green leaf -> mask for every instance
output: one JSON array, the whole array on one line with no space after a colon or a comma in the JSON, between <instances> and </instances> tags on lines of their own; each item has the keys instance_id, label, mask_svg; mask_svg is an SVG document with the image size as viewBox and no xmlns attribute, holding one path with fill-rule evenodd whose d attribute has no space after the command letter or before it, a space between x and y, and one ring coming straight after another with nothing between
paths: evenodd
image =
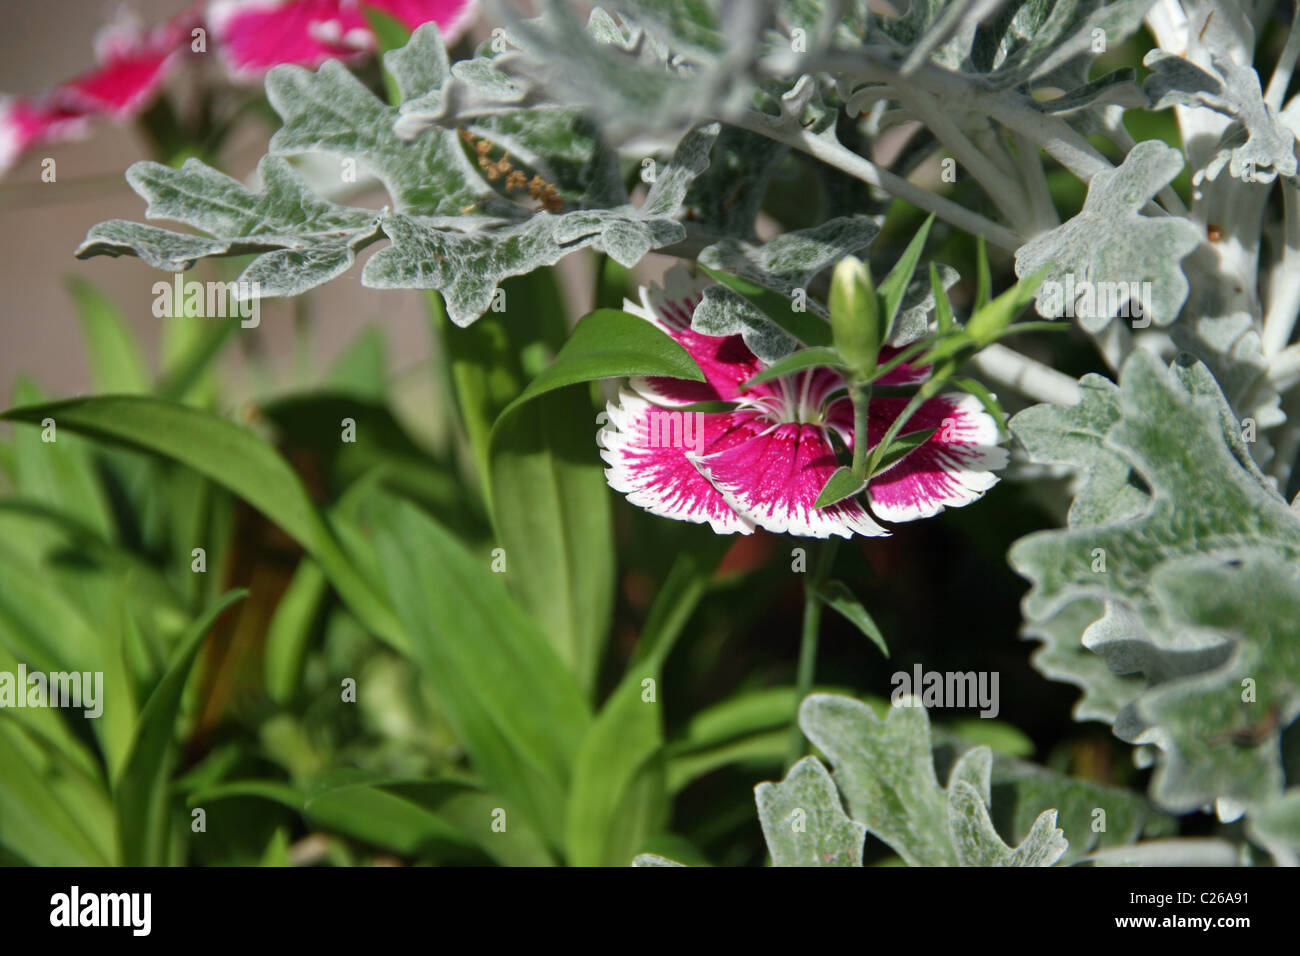
<instances>
[{"instance_id":1,"label":"green leaf","mask_svg":"<svg viewBox=\"0 0 1300 956\"><path fill-rule=\"evenodd\" d=\"M493 524L507 564L504 580L546 635L585 693L592 691L609 629L615 583L612 513L603 465L593 438L595 413L585 389L574 387L559 391L549 391L505 412L492 431L489 462Z\"/></svg>"},{"instance_id":2,"label":"green leaf","mask_svg":"<svg viewBox=\"0 0 1300 956\"><path fill-rule=\"evenodd\" d=\"M888 648L882 633L870 615L843 581L831 580L818 593L818 597L856 627L876 645L885 657L889 657Z\"/></svg>"},{"instance_id":3,"label":"green leaf","mask_svg":"<svg viewBox=\"0 0 1300 956\"><path fill-rule=\"evenodd\" d=\"M932 212L914 236L888 275L881 283L878 291L883 304L884 336L886 340L890 339L898 312L914 275L935 217Z\"/></svg>"},{"instance_id":4,"label":"green leaf","mask_svg":"<svg viewBox=\"0 0 1300 956\"><path fill-rule=\"evenodd\" d=\"M128 758L114 783L114 801L118 814L121 844L121 859L125 865L162 865L168 860L167 845L170 828L170 775L174 759L174 736L182 693L204 638L222 612L247 595L246 590L228 593L197 619L182 638L167 670L142 709Z\"/></svg>"},{"instance_id":5,"label":"green leaf","mask_svg":"<svg viewBox=\"0 0 1300 956\"><path fill-rule=\"evenodd\" d=\"M744 388L749 388L754 386L812 368L825 367L840 369L845 367L844 360L838 351L832 348L817 347L800 349L764 369L744 383Z\"/></svg>"},{"instance_id":6,"label":"green leaf","mask_svg":"<svg viewBox=\"0 0 1300 956\"><path fill-rule=\"evenodd\" d=\"M317 625L327 594L328 582L319 565L309 559L303 559L276 607L267 630L264 663L264 669L267 691L272 700L282 705L288 705L296 694L301 681L308 643Z\"/></svg>"},{"instance_id":7,"label":"green leaf","mask_svg":"<svg viewBox=\"0 0 1300 956\"><path fill-rule=\"evenodd\" d=\"M118 863L113 839L113 812L99 778L70 764L4 712L0 711L0 792L0 845L33 866L104 866Z\"/></svg>"},{"instance_id":8,"label":"green leaf","mask_svg":"<svg viewBox=\"0 0 1300 956\"><path fill-rule=\"evenodd\" d=\"M821 490L813 507L820 508L828 507L860 493L866 486L866 480L855 475L851 467L841 465L831 476Z\"/></svg>"},{"instance_id":9,"label":"green leaf","mask_svg":"<svg viewBox=\"0 0 1300 956\"><path fill-rule=\"evenodd\" d=\"M206 412L145 397L101 396L9 409L0 419L37 424L46 417L54 418L60 428L170 458L197 471L245 499L294 538L318 560L343 598L376 634L401 649L406 640L391 613L343 554L331 530L312 504L296 474L272 448L249 431Z\"/></svg>"},{"instance_id":10,"label":"green leaf","mask_svg":"<svg viewBox=\"0 0 1300 956\"><path fill-rule=\"evenodd\" d=\"M1032 274L1026 276L991 302L972 314L965 327L966 332L978 345L986 344L994 341L1009 331L1014 320L1033 299L1051 266L1045 266Z\"/></svg>"},{"instance_id":11,"label":"green leaf","mask_svg":"<svg viewBox=\"0 0 1300 956\"><path fill-rule=\"evenodd\" d=\"M576 754L591 718L578 684L532 618L517 605L486 561L473 557L452 537L412 504L377 496L371 522L382 567L386 569L393 606L411 636L412 654L438 695L439 702L477 772L490 788L515 803L544 838L557 847L562 841L565 799Z\"/></svg>"},{"instance_id":12,"label":"green leaf","mask_svg":"<svg viewBox=\"0 0 1300 956\"><path fill-rule=\"evenodd\" d=\"M490 438L489 471L494 527L509 564L506 578L515 594L539 622L584 689L590 692L608 632L614 586L614 557L608 492L601 461L590 430L596 420L586 391L572 386L603 378L656 374L702 382L704 376L683 348L648 322L617 310L596 310L582 320L555 359L499 417Z\"/></svg>"},{"instance_id":13,"label":"green leaf","mask_svg":"<svg viewBox=\"0 0 1300 956\"><path fill-rule=\"evenodd\" d=\"M950 301L943 286L936 263L931 262L930 267L930 281L932 293L936 304L936 313L938 321L938 330L941 336L945 335L952 331L955 326L955 322ZM982 303L977 293L977 303Z\"/></svg>"},{"instance_id":14,"label":"green leaf","mask_svg":"<svg viewBox=\"0 0 1300 956\"><path fill-rule=\"evenodd\" d=\"M505 419L509 413L542 394L571 385L603 379L636 376L662 376L702 382L705 378L687 351L665 333L643 319L620 310L597 309L581 319L551 366L536 377L500 418Z\"/></svg>"},{"instance_id":15,"label":"green leaf","mask_svg":"<svg viewBox=\"0 0 1300 956\"><path fill-rule=\"evenodd\" d=\"M860 867L867 827L850 819L843 810L838 793L825 767L814 757L805 757L793 766L781 783L761 783L755 789L755 798L764 835L774 867L817 866Z\"/></svg>"},{"instance_id":16,"label":"green leaf","mask_svg":"<svg viewBox=\"0 0 1300 956\"><path fill-rule=\"evenodd\" d=\"M889 444L876 456L871 470L873 475L878 474L900 461L931 438L938 428L930 428L905 434L892 439Z\"/></svg>"},{"instance_id":17,"label":"green leaf","mask_svg":"<svg viewBox=\"0 0 1300 956\"><path fill-rule=\"evenodd\" d=\"M566 834L567 859L571 865L621 865L666 826L669 808L667 768L660 756L663 745L663 719L658 694L663 665L704 592L726 548L717 542L720 536L713 535L701 547L683 552L676 560L652 606L636 652L623 677L588 730L578 754L568 808Z\"/></svg>"},{"instance_id":18,"label":"green leaf","mask_svg":"<svg viewBox=\"0 0 1300 956\"><path fill-rule=\"evenodd\" d=\"M385 55L390 51L401 48L409 42L410 32L404 24L379 8L364 3L361 11L371 32L375 38L380 54ZM402 92L399 82L386 68L384 74L384 81L389 103L397 106L402 101Z\"/></svg>"},{"instance_id":19,"label":"green leaf","mask_svg":"<svg viewBox=\"0 0 1300 956\"><path fill-rule=\"evenodd\" d=\"M976 397L984 408L997 424L1000 436L1009 435L1008 424L1005 413L994 395L981 383L973 379L961 377L952 377L947 380L951 385Z\"/></svg>"},{"instance_id":20,"label":"green leaf","mask_svg":"<svg viewBox=\"0 0 1300 956\"><path fill-rule=\"evenodd\" d=\"M81 324L92 372L92 381L97 391L128 394L148 392L149 376L137 342L120 310L101 292L89 283L79 279L72 279L69 284Z\"/></svg>"}]
</instances>

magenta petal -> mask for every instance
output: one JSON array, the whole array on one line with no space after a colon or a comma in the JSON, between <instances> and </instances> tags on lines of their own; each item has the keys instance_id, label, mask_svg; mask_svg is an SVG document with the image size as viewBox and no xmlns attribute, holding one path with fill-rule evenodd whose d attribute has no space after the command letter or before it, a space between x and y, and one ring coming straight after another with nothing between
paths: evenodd
<instances>
[{"instance_id":1,"label":"magenta petal","mask_svg":"<svg viewBox=\"0 0 1300 956\"><path fill-rule=\"evenodd\" d=\"M850 538L854 533L875 536L887 534L853 498L828 508L816 509L815 502L825 484L839 464L824 427L806 424L786 423L773 425L746 441L696 460L696 464L733 508L759 526L772 532L824 538L834 534Z\"/></svg>"},{"instance_id":2,"label":"magenta petal","mask_svg":"<svg viewBox=\"0 0 1300 956\"><path fill-rule=\"evenodd\" d=\"M155 97L180 54L190 46L189 28L196 22L192 15L184 15L146 31L131 17L121 17L101 31L95 41L98 66L61 86L56 94L60 100L77 109L108 116L119 121L136 115Z\"/></svg>"},{"instance_id":3,"label":"magenta petal","mask_svg":"<svg viewBox=\"0 0 1300 956\"><path fill-rule=\"evenodd\" d=\"M602 457L610 467L605 471L610 487L627 495L628 501L656 515L698 523L708 522L716 533L751 533L754 525L736 513L691 462L695 455L724 449L755 435L764 426L752 412L702 414L656 407L629 390L621 390L619 404L608 404L609 424L598 434Z\"/></svg>"},{"instance_id":4,"label":"magenta petal","mask_svg":"<svg viewBox=\"0 0 1300 956\"><path fill-rule=\"evenodd\" d=\"M209 21L230 71L241 77L258 77L275 66L286 62L314 68L330 58L343 58L374 48L374 38L365 17L361 0L218 0L209 7ZM439 23L447 43L454 42L474 12L473 0L369 0L369 5L389 14L411 30L428 21Z\"/></svg>"},{"instance_id":5,"label":"magenta petal","mask_svg":"<svg viewBox=\"0 0 1300 956\"><path fill-rule=\"evenodd\" d=\"M933 516L948 507L960 507L978 499L999 480L993 472L1006 466L1008 458L1006 450L996 445L999 438L996 423L974 396L943 395L923 403L903 431L909 432L935 427L935 433L922 445L884 473L873 478L867 490L873 512L881 519L898 522ZM906 399L881 398L872 400L868 432L874 445L905 406Z\"/></svg>"},{"instance_id":6,"label":"magenta petal","mask_svg":"<svg viewBox=\"0 0 1300 956\"><path fill-rule=\"evenodd\" d=\"M677 341L695 361L707 380L703 383L662 377L634 377L631 383L634 389L652 401L670 405L684 405L702 402L735 401L741 394L740 386L764 366L738 335L725 337L711 336L693 331L690 326L693 313L705 288L716 283L706 277L693 278L684 267L676 266L666 273L662 286L654 285L643 289L640 303L625 302L625 310L650 321ZM770 393L771 386L760 386L746 395L754 397Z\"/></svg>"},{"instance_id":7,"label":"magenta petal","mask_svg":"<svg viewBox=\"0 0 1300 956\"><path fill-rule=\"evenodd\" d=\"M0 98L0 174L4 173L23 153L37 145L71 139L85 134L89 119L83 113L53 103L33 101L21 98Z\"/></svg>"}]
</instances>

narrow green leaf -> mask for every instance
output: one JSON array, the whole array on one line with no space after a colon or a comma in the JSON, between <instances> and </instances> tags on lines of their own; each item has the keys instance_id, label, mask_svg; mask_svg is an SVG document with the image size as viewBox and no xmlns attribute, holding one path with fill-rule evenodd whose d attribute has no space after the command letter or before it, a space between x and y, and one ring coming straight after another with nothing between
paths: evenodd
<instances>
[{"instance_id":1,"label":"narrow green leaf","mask_svg":"<svg viewBox=\"0 0 1300 956\"><path fill-rule=\"evenodd\" d=\"M883 313L885 332L883 339L888 340L893 330L893 326L901 303L914 275L935 217L933 212L926 220L909 243L903 254L885 279L881 282L878 290L884 306Z\"/></svg>"},{"instance_id":2,"label":"narrow green leaf","mask_svg":"<svg viewBox=\"0 0 1300 956\"><path fill-rule=\"evenodd\" d=\"M932 262L930 266L930 279L932 291L935 299L939 334L944 336L951 332L955 326L955 321L950 301L944 288L936 265Z\"/></svg>"},{"instance_id":3,"label":"narrow green leaf","mask_svg":"<svg viewBox=\"0 0 1300 956\"><path fill-rule=\"evenodd\" d=\"M948 380L954 386L976 397L997 424L1000 435L1004 436L1008 435L1008 422L1004 411L994 395L981 383L973 379L962 377L953 377Z\"/></svg>"},{"instance_id":4,"label":"narrow green leaf","mask_svg":"<svg viewBox=\"0 0 1300 956\"><path fill-rule=\"evenodd\" d=\"M992 291L991 272L988 257L986 241L983 236L978 236L976 240L977 260L977 288L972 310L972 314L981 310L990 302Z\"/></svg>"},{"instance_id":5,"label":"narrow green leaf","mask_svg":"<svg viewBox=\"0 0 1300 956\"><path fill-rule=\"evenodd\" d=\"M550 367L534 378L501 417L540 395L569 385L610 378L644 375L663 376L703 382L704 376L686 351L666 334L639 317L614 309L596 309L580 321Z\"/></svg>"},{"instance_id":6,"label":"narrow green leaf","mask_svg":"<svg viewBox=\"0 0 1300 956\"><path fill-rule=\"evenodd\" d=\"M663 664L704 592L728 544L719 536L711 534L701 547L680 553L653 604L641 640L622 681L612 693L586 735L578 755L567 813L566 852L570 865L623 865L640 849L646 840L666 825L668 812L666 764L658 757L663 745L663 722L659 692Z\"/></svg>"},{"instance_id":7,"label":"narrow green leaf","mask_svg":"<svg viewBox=\"0 0 1300 956\"><path fill-rule=\"evenodd\" d=\"M413 656L437 694L443 710L481 778L491 788L514 802L552 845L562 844L565 797L574 759L591 717L578 685L535 622L514 601L485 558L476 558L416 506L387 496L374 497L371 524L395 610L410 633Z\"/></svg>"},{"instance_id":8,"label":"narrow green leaf","mask_svg":"<svg viewBox=\"0 0 1300 956\"><path fill-rule=\"evenodd\" d=\"M94 387L97 391L122 394L143 393L149 391L149 376L137 342L125 319L113 302L91 284L81 279L71 279L69 284L82 328L88 354Z\"/></svg>"},{"instance_id":9,"label":"narrow green leaf","mask_svg":"<svg viewBox=\"0 0 1300 956\"><path fill-rule=\"evenodd\" d=\"M852 469L846 466L840 466L832 475L823 487L816 500L814 507L819 508L829 507L841 501L854 496L863 490L866 486L866 481L855 475Z\"/></svg>"},{"instance_id":10,"label":"narrow green leaf","mask_svg":"<svg viewBox=\"0 0 1300 956\"><path fill-rule=\"evenodd\" d=\"M879 648L887 659L890 655L884 636L873 619L858 599L842 581L832 580L818 593L818 597L827 605L835 610L864 634Z\"/></svg>"},{"instance_id":11,"label":"narrow green leaf","mask_svg":"<svg viewBox=\"0 0 1300 956\"><path fill-rule=\"evenodd\" d=\"M317 625L327 593L328 582L319 565L309 558L303 558L288 587L277 606L267 631L264 661L264 670L268 694L278 704L287 705L295 695L300 684L308 643Z\"/></svg>"},{"instance_id":12,"label":"narrow green leaf","mask_svg":"<svg viewBox=\"0 0 1300 956\"><path fill-rule=\"evenodd\" d=\"M391 51L404 47L410 39L410 32L404 24L379 8L363 3L362 13L376 41L381 56ZM382 70L388 100L391 105L399 105L402 100L402 92L398 82L386 67Z\"/></svg>"},{"instance_id":13,"label":"narrow green leaf","mask_svg":"<svg viewBox=\"0 0 1300 956\"><path fill-rule=\"evenodd\" d=\"M938 428L929 428L903 435L893 439L885 449L880 453L871 470L873 475L877 474L897 463L926 442L936 432Z\"/></svg>"},{"instance_id":14,"label":"narrow green leaf","mask_svg":"<svg viewBox=\"0 0 1300 956\"><path fill-rule=\"evenodd\" d=\"M196 470L246 500L295 539L317 559L344 600L370 629L400 650L406 646L405 635L385 603L345 557L332 532L311 501L294 471L271 447L248 430L204 411L141 396L99 396L10 409L0 419L38 424L47 417L55 420L59 428L170 458Z\"/></svg>"},{"instance_id":15,"label":"narrow green leaf","mask_svg":"<svg viewBox=\"0 0 1300 956\"><path fill-rule=\"evenodd\" d=\"M173 742L182 693L202 643L215 621L224 610L247 595L243 590L228 593L209 609L186 631L165 673L142 710L128 757L114 785L114 802L118 812L123 863L127 865L162 865L167 859L167 843L170 824L169 814L170 774L174 754Z\"/></svg>"},{"instance_id":16,"label":"narrow green leaf","mask_svg":"<svg viewBox=\"0 0 1300 956\"><path fill-rule=\"evenodd\" d=\"M838 370L845 368L844 358L833 348L818 347L801 349L780 360L757 374L743 384L742 388L747 389L759 384L812 368L821 367L830 367Z\"/></svg>"},{"instance_id":17,"label":"narrow green leaf","mask_svg":"<svg viewBox=\"0 0 1300 956\"><path fill-rule=\"evenodd\" d=\"M613 606L616 564L610 495L595 438L596 414L585 388L569 387L512 406L493 429L489 467L493 525L508 568L503 580L542 629L586 694L591 695L609 630Z\"/></svg>"}]
</instances>

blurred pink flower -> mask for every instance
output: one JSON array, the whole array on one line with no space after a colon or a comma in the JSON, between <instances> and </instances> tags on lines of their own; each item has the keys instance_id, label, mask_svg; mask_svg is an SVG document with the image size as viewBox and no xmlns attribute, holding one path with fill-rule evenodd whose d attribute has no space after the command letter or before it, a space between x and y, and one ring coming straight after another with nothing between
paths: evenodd
<instances>
[{"instance_id":1,"label":"blurred pink flower","mask_svg":"<svg viewBox=\"0 0 1300 956\"><path fill-rule=\"evenodd\" d=\"M92 118L103 116L119 122L135 117L153 101L178 59L189 47L192 29L199 21L192 9L163 24L146 29L135 19L123 13L101 31L95 39L96 66L46 93L28 97L6 97L0 100L0 175L24 153L40 145L64 141L84 135Z\"/></svg>"},{"instance_id":2,"label":"blurred pink flower","mask_svg":"<svg viewBox=\"0 0 1300 956\"><path fill-rule=\"evenodd\" d=\"M370 6L394 18L412 30L429 20L438 23L449 45L461 34L474 12L474 0L216 0L209 7L208 20L224 61L233 74L241 78L258 78L277 65L287 63L315 67L332 58L349 58L375 49L375 40L364 15L363 6Z\"/></svg>"}]
</instances>

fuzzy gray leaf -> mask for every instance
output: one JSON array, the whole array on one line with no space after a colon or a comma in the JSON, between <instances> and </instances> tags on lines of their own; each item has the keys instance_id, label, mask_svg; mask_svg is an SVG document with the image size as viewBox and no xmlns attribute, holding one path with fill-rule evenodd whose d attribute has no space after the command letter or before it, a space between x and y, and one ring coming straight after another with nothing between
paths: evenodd
<instances>
[{"instance_id":1,"label":"fuzzy gray leaf","mask_svg":"<svg viewBox=\"0 0 1300 956\"><path fill-rule=\"evenodd\" d=\"M781 783L762 783L754 789L760 822L774 866L861 866L866 827L850 819L843 810L838 793L825 767L815 757L807 757L795 764Z\"/></svg>"},{"instance_id":2,"label":"fuzzy gray leaf","mask_svg":"<svg viewBox=\"0 0 1300 956\"><path fill-rule=\"evenodd\" d=\"M1185 219L1172 217L1148 218L1138 213L1183 167L1183 154L1153 139L1137 144L1118 168L1098 173L1089 184L1087 197L1080 213L1066 223L1024 244L1015 255L1015 273L1022 278L1051 266L1035 300L1040 314L1053 319L1074 311L1083 327L1094 334L1103 330L1118 311L1129 306L1130 297L1145 316L1162 326L1173 322L1187 296L1188 284L1178 262L1201 242L1200 231ZM1089 297L1066 302L1077 291Z\"/></svg>"}]
</instances>

